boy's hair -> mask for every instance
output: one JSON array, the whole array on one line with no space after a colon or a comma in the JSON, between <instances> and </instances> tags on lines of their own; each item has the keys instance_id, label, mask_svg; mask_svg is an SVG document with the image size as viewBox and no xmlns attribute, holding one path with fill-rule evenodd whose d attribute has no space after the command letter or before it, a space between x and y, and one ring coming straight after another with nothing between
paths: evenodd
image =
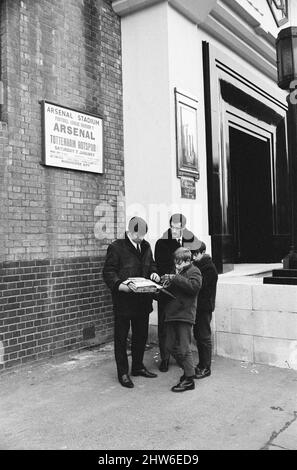
<instances>
[{"instance_id":1,"label":"boy's hair","mask_svg":"<svg viewBox=\"0 0 297 470\"><path fill-rule=\"evenodd\" d=\"M197 248L193 250L191 250L192 255L196 255L196 254L205 252L206 250L206 244L202 241L201 240L199 248Z\"/></svg>"},{"instance_id":2,"label":"boy's hair","mask_svg":"<svg viewBox=\"0 0 297 470\"><path fill-rule=\"evenodd\" d=\"M174 261L180 262L187 261L191 261L192 254L190 249L182 247L179 247L174 253Z\"/></svg>"}]
</instances>

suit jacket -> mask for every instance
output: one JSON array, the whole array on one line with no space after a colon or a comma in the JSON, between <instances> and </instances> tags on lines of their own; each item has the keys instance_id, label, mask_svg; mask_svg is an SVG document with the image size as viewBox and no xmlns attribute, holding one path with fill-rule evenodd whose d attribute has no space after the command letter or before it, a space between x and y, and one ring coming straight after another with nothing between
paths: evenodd
<instances>
[{"instance_id":1,"label":"suit jacket","mask_svg":"<svg viewBox=\"0 0 297 470\"><path fill-rule=\"evenodd\" d=\"M149 278L152 273L157 271L150 245L147 241L143 240L141 244L141 253L140 255L125 233L125 238L114 241L108 248L103 271L103 279L111 291L114 307L115 315L122 315L131 318L136 315L142 315L149 314L152 310L152 294L147 294L124 293L118 290L120 284L130 277L142 277Z\"/></svg>"},{"instance_id":2,"label":"suit jacket","mask_svg":"<svg viewBox=\"0 0 297 470\"><path fill-rule=\"evenodd\" d=\"M165 274L175 273L175 267L173 257L174 251L180 247L180 246L176 239L172 239L171 229L168 229L163 235L156 243L155 250L155 258L158 270L159 275L161 276ZM186 247L191 244L194 239L194 234L186 228L183 232L182 242L182 246Z\"/></svg>"},{"instance_id":3,"label":"suit jacket","mask_svg":"<svg viewBox=\"0 0 297 470\"><path fill-rule=\"evenodd\" d=\"M186 267L178 274L174 277L168 289L176 298L169 301L166 305L164 310L165 312L165 322L176 321L180 321L194 324L195 322L197 305L197 298L202 282L202 277L199 269L191 264Z\"/></svg>"}]
</instances>

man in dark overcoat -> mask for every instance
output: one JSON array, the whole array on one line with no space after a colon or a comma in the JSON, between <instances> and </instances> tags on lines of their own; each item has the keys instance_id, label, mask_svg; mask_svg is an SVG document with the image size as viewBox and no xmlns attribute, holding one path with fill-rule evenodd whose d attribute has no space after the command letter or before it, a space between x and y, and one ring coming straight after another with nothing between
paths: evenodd
<instances>
[{"instance_id":1,"label":"man in dark overcoat","mask_svg":"<svg viewBox=\"0 0 297 470\"><path fill-rule=\"evenodd\" d=\"M115 318L114 319L114 335L115 357L119 382L125 387L132 389L134 385L129 375L129 368L127 352L127 340L130 327L132 331L131 344L132 366L131 370L133 376L141 376L149 378L157 377L157 375L147 370L143 363L144 353L148 335L149 315L152 310L152 295L147 293L134 293L124 281L132 277L143 277L158 282L160 281L149 243L144 238L148 228L146 223L141 217L133 217L130 221L124 238L115 240L108 248L103 271L103 277L112 294Z\"/></svg>"},{"instance_id":2,"label":"man in dark overcoat","mask_svg":"<svg viewBox=\"0 0 297 470\"><path fill-rule=\"evenodd\" d=\"M194 239L194 234L186 228L186 218L183 214L177 213L172 215L169 221L169 228L156 243L155 248L155 258L159 275L171 274L175 273L174 252L180 247L190 247ZM170 355L165 346L166 340L166 333L165 316L164 309L171 298L164 294L160 294L158 301L158 337L161 361L158 369L162 372L168 372Z\"/></svg>"}]
</instances>

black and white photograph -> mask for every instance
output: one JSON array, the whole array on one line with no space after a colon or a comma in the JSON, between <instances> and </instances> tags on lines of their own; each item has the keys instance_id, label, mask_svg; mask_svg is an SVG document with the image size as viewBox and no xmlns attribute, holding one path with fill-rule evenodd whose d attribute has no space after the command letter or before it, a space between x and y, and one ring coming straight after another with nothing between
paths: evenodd
<instances>
[{"instance_id":1,"label":"black and white photograph","mask_svg":"<svg viewBox=\"0 0 297 470\"><path fill-rule=\"evenodd\" d=\"M274 450L297 450L297 0L0 0L0 459L15 467L41 465L90 468L108 465L127 468L145 465L182 465L208 467L216 460L227 465L281 462L287 454L270 454Z\"/></svg>"}]
</instances>

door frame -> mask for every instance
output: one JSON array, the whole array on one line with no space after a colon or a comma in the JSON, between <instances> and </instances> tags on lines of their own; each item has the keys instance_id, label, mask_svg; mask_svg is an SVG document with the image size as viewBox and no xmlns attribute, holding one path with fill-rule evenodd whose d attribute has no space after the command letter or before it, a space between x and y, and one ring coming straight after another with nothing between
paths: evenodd
<instances>
[{"instance_id":1,"label":"door frame","mask_svg":"<svg viewBox=\"0 0 297 470\"><path fill-rule=\"evenodd\" d=\"M228 138L226 134L229 123L233 122L238 125L238 118L241 122L241 126L246 120L246 115L252 124L244 123L254 133L259 126L258 132L271 140L271 152L274 157L272 161L272 183L273 198L275 211L278 211L275 184L276 175L275 150L275 136L278 125L285 129L285 144L284 155L285 177L289 178L287 143L287 119L287 104L284 93L279 89L268 82L261 81L259 77L207 42L203 40L203 56L204 78L206 133L207 171L209 218L209 228L212 244L212 254L219 272L225 272L233 268L233 243L230 222L230 216L227 209L230 186L228 179ZM290 233L279 233L276 216L274 213L274 244L277 250L286 252L289 246ZM248 107L250 102L254 109L246 114L242 111Z\"/></svg>"},{"instance_id":2,"label":"door frame","mask_svg":"<svg viewBox=\"0 0 297 470\"><path fill-rule=\"evenodd\" d=\"M230 151L229 128L234 128L253 136L268 143L270 156L270 170L271 192L272 221L273 225L273 235L276 234L276 224L277 216L276 212L278 206L277 202L276 185L275 179L276 175L276 164L275 160L276 152L276 127L265 122L257 119L225 102L222 103L224 116L223 122L222 145L222 186L225 193L224 196L225 204L223 210L225 213L223 219L228 221L228 226L233 226L229 219L233 219L232 208L233 204L229 204L229 199L232 198L231 175L231 160ZM225 226L223 226L223 233L228 233Z\"/></svg>"},{"instance_id":3,"label":"door frame","mask_svg":"<svg viewBox=\"0 0 297 470\"><path fill-rule=\"evenodd\" d=\"M262 262L267 262L267 255L270 260L272 245L271 243L274 231L275 221L274 215L275 209L275 194L273 182L274 175L273 140L270 132L259 132L257 127L255 133L252 129L234 122L229 123L227 134L228 140L226 146L229 164L228 179L228 194L230 198L230 203L228 203L228 208L233 241L233 246L234 262L237 263L253 262L253 257L262 258ZM240 204L249 204L249 192L254 193L255 190L258 194L257 203L259 210L255 207L253 219L258 221L259 225L252 225L257 230L257 234L261 234L266 221L270 220L271 224L269 230L265 233L269 236L265 243L265 249L263 246L260 251L254 246L252 258L247 257L246 250L246 239L241 229L243 220L245 219L245 207ZM242 158L242 154L232 153L232 143L230 130L240 131L239 139L247 137L253 138L255 144L264 144L265 152L262 146L259 154L250 155L243 148L244 156L244 161ZM269 166L263 175L265 178L265 185L254 173L261 167L262 163ZM261 220L257 214L263 205L265 200L265 215ZM254 169L253 173L248 169L250 156ZM246 190L243 194L240 190L241 183L245 185ZM241 165L244 165L248 175L240 171ZM253 151L256 151L253 143ZM246 202L243 202L242 196L243 196ZM249 232L248 228L245 233ZM245 178L244 182L241 178Z\"/></svg>"}]
</instances>

